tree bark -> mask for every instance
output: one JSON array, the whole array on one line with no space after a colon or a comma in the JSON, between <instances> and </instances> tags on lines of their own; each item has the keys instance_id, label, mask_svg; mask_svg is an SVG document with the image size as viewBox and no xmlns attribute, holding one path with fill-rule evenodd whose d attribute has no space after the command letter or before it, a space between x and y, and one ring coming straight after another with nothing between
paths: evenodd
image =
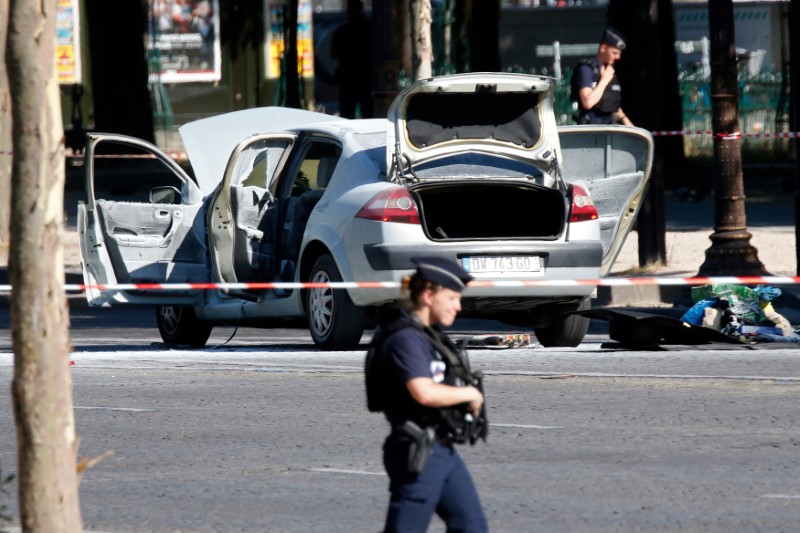
<instances>
[{"instance_id":1,"label":"tree bark","mask_svg":"<svg viewBox=\"0 0 800 533\"><path fill-rule=\"evenodd\" d=\"M396 31L397 21L401 19L403 11L404 0L387 0L373 3L373 95L374 105L373 116L380 117L386 117L391 104L399 92L399 78L401 41L399 37L401 33Z\"/></svg>"},{"instance_id":2,"label":"tree bark","mask_svg":"<svg viewBox=\"0 0 800 533\"><path fill-rule=\"evenodd\" d=\"M470 70L474 72L496 72L501 70L501 64L499 48L499 22L501 10L501 4L499 0L473 0L472 5L470 36Z\"/></svg>"},{"instance_id":3,"label":"tree bark","mask_svg":"<svg viewBox=\"0 0 800 533\"><path fill-rule=\"evenodd\" d=\"M628 45L623 53L621 61L615 64L623 90L623 108L635 125L650 130L682 130L682 111L677 76L677 60L674 48L674 26L671 0L649 0L632 4L624 1L612 0L609 9L609 23L626 36ZM652 176L637 219L637 228L640 265L667 264L665 236L666 229L663 197L667 179L670 172L684 167L683 144L682 136L656 137Z\"/></svg>"},{"instance_id":4,"label":"tree bark","mask_svg":"<svg viewBox=\"0 0 800 533\"><path fill-rule=\"evenodd\" d=\"M409 8L411 32L411 41L413 45L412 55L413 75L414 80L426 79L432 77L433 49L431 35L432 11L430 0L411 0L409 4Z\"/></svg>"},{"instance_id":5,"label":"tree bark","mask_svg":"<svg viewBox=\"0 0 800 533\"><path fill-rule=\"evenodd\" d=\"M284 50L286 85L286 100L284 106L292 108L302 108L298 70L297 49L297 24L298 0L289 0L286 2L285 29L285 45Z\"/></svg>"},{"instance_id":6,"label":"tree bark","mask_svg":"<svg viewBox=\"0 0 800 533\"><path fill-rule=\"evenodd\" d=\"M791 0L790 29L790 65L791 125L790 131L796 132L800 126L800 88L800 0ZM795 154L794 181L795 192L794 194L795 246L796 275L800 275L800 139L793 139Z\"/></svg>"},{"instance_id":7,"label":"tree bark","mask_svg":"<svg viewBox=\"0 0 800 533\"><path fill-rule=\"evenodd\" d=\"M14 290L11 305L12 333L14 352L13 404L17 431L20 520L23 531L82 532L76 466L76 441L71 392L72 386L69 365L68 313L63 285L64 278L62 245L64 166L63 128L55 61L56 0L11 0L6 58L12 105L14 159L12 171L10 280Z\"/></svg>"},{"instance_id":8,"label":"tree bark","mask_svg":"<svg viewBox=\"0 0 800 533\"><path fill-rule=\"evenodd\" d=\"M10 180L12 156L11 151L12 144L11 135L11 104L5 62L0 65L0 255L8 256L9 236ZM9 2L8 0L0 0L0 57L5 57Z\"/></svg>"},{"instance_id":9,"label":"tree bark","mask_svg":"<svg viewBox=\"0 0 800 533\"><path fill-rule=\"evenodd\" d=\"M145 49L145 41L147 32L146 3L141 0L85 0L91 51L92 93L94 124L93 130L131 135L154 143L154 131L152 107L148 85L147 53Z\"/></svg>"}]
</instances>

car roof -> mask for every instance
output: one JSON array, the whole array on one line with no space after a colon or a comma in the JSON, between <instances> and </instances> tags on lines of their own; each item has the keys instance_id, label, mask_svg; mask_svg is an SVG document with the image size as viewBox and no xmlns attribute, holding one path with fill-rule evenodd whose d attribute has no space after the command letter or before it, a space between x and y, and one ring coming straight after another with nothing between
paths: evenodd
<instances>
[{"instance_id":1,"label":"car roof","mask_svg":"<svg viewBox=\"0 0 800 533\"><path fill-rule=\"evenodd\" d=\"M179 131L198 184L204 195L210 194L221 180L231 154L240 142L251 135L274 133L296 129L306 125L318 123L346 122L349 120L330 115L305 110L275 107L261 107L227 113L191 122L180 127Z\"/></svg>"}]
</instances>

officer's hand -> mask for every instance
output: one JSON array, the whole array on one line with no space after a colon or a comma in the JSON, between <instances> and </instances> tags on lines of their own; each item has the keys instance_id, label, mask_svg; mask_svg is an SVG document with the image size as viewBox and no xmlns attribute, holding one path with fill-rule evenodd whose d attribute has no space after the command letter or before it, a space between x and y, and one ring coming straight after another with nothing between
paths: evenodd
<instances>
[{"instance_id":1,"label":"officer's hand","mask_svg":"<svg viewBox=\"0 0 800 533\"><path fill-rule=\"evenodd\" d=\"M469 387L474 394L474 398L469 401L468 404L467 410L473 414L477 416L480 412L481 406L483 405L484 399L483 395L476 387Z\"/></svg>"},{"instance_id":2,"label":"officer's hand","mask_svg":"<svg viewBox=\"0 0 800 533\"><path fill-rule=\"evenodd\" d=\"M601 67L601 72L600 81L606 84L610 83L613 78L615 74L615 70L613 65L605 65Z\"/></svg>"}]
</instances>

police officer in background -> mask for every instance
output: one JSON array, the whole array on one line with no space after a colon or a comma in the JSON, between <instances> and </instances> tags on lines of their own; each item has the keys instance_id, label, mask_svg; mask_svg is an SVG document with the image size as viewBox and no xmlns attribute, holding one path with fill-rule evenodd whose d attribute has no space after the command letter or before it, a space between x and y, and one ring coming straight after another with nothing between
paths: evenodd
<instances>
[{"instance_id":1,"label":"police officer in background","mask_svg":"<svg viewBox=\"0 0 800 533\"><path fill-rule=\"evenodd\" d=\"M393 429L384 444L384 464L390 480L390 501L385 527L386 532L426 532L434 512L445 522L448 531L485 532L488 528L476 488L464 462L454 448L454 443L471 442L486 437L484 401L479 378L476 382L465 355L439 328L452 325L461 307L461 293L472 278L455 262L438 258L412 258L417 267L415 274L403 278L403 289L408 291L408 298L403 308L392 311L390 321L385 319L373 342L375 349L367 354L366 374L368 403L380 402L380 408L370 405L370 410L382 410Z\"/></svg>"},{"instance_id":2,"label":"police officer in background","mask_svg":"<svg viewBox=\"0 0 800 533\"><path fill-rule=\"evenodd\" d=\"M571 99L578 103L578 114L576 119L579 124L616 124L633 125L621 107L621 88L615 73L614 64L621 56L622 52L626 47L626 42L619 32L613 28L607 28L604 32L596 55L585 59L580 62L573 73L571 80Z\"/></svg>"}]
</instances>

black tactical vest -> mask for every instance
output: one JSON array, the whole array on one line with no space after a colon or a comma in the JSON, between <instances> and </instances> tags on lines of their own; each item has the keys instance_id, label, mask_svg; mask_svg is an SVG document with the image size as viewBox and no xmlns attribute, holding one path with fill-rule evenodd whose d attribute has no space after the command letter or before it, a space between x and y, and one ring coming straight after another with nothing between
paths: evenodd
<instances>
[{"instance_id":1,"label":"black tactical vest","mask_svg":"<svg viewBox=\"0 0 800 533\"><path fill-rule=\"evenodd\" d=\"M607 86L600 101L590 110L585 110L578 103L578 123L610 123L612 119L610 115L621 107L621 90L619 82L615 74L611 81ZM578 93L580 89L577 85L577 71L584 66L591 68L593 82L596 83L600 80L600 64L596 57L582 59L573 73L571 80L571 99L579 103L579 98Z\"/></svg>"}]
</instances>

